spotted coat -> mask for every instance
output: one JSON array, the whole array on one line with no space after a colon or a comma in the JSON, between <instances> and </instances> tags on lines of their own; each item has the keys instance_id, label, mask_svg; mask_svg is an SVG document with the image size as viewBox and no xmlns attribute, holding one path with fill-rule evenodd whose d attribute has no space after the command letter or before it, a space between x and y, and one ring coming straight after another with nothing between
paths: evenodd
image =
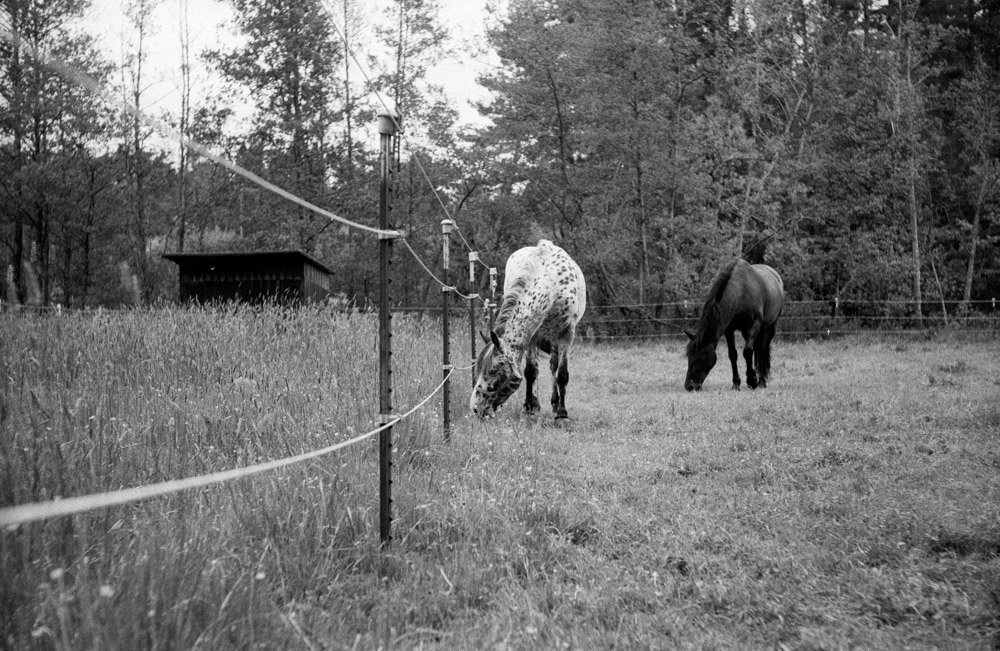
<instances>
[{"instance_id":1,"label":"spotted coat","mask_svg":"<svg viewBox=\"0 0 1000 651\"><path fill-rule=\"evenodd\" d=\"M544 238L536 246L523 248L510 255L505 268L504 294L489 341L479 355L476 364L476 381L470 400L470 410L481 417L493 412L519 388L522 378L526 381L525 410L532 414L540 408L536 393L537 359L539 352L548 353L553 377L552 408L557 418L566 418L565 395L568 382L568 353L574 340L577 326L584 313L586 305L586 286L582 271L564 250Z\"/></svg>"}]
</instances>

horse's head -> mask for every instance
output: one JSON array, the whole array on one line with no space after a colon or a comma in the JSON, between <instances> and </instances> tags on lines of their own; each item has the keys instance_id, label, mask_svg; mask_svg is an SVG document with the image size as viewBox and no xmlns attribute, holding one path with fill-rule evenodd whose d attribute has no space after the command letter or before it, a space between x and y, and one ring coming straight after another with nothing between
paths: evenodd
<instances>
[{"instance_id":1,"label":"horse's head","mask_svg":"<svg viewBox=\"0 0 1000 651\"><path fill-rule=\"evenodd\" d=\"M473 413L482 418L491 414L517 390L522 380L522 375L518 367L518 363L511 349L495 332L491 332L491 341L483 348L477 359L475 369L476 380L470 401L470 408Z\"/></svg>"},{"instance_id":2,"label":"horse's head","mask_svg":"<svg viewBox=\"0 0 1000 651\"><path fill-rule=\"evenodd\" d=\"M716 348L715 344L685 330L689 340L686 349L688 368L684 386L687 391L700 390L705 379L717 361Z\"/></svg>"}]
</instances>

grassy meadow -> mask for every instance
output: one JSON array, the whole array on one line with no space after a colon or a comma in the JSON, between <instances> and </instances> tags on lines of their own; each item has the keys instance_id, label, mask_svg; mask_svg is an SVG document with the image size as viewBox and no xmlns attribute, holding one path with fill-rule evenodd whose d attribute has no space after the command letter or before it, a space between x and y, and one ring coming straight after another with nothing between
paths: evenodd
<instances>
[{"instance_id":1,"label":"grassy meadow","mask_svg":"<svg viewBox=\"0 0 1000 651\"><path fill-rule=\"evenodd\" d=\"M458 371L453 382L452 441L443 443L439 397L395 428L394 539L385 551L379 546L376 438L316 461L208 488L0 531L0 649L994 649L1000 642L1000 339L954 334L775 343L771 384L766 390L733 392L724 350L702 393L685 393L682 342L576 346L570 361L569 423L520 414L520 392L488 422L467 418L469 371ZM377 419L377 323L372 315L242 308L178 309L0 318L0 506L92 493L226 469L319 448L373 429ZM402 412L432 392L442 378L439 330L433 321L399 317L394 319L394 408ZM468 338L459 332L451 352L457 366L467 365Z\"/></svg>"}]
</instances>

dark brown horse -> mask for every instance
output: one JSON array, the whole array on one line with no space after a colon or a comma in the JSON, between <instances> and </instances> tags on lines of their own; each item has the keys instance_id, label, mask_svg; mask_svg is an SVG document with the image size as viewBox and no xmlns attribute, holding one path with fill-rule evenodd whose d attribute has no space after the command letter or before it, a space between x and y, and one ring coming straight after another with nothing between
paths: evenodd
<instances>
[{"instance_id":1,"label":"dark brown horse","mask_svg":"<svg viewBox=\"0 0 1000 651\"><path fill-rule=\"evenodd\" d=\"M743 355L745 359L747 385L752 388L766 387L770 369L770 347L783 306L783 283L777 272L769 266L762 264L751 265L742 259L736 259L724 265L717 274L708 293L696 331L686 333L689 338L687 348L688 368L685 384L687 391L700 390L705 379L717 361L716 348L720 338L724 333L733 372L733 388L739 390L741 383L738 367L738 355L735 343L735 331L741 332L744 340Z\"/></svg>"}]
</instances>

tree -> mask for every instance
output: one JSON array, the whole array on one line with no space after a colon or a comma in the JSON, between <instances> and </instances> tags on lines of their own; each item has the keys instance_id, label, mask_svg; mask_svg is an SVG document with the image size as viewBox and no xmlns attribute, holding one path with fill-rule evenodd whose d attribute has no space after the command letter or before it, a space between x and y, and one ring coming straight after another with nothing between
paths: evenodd
<instances>
[{"instance_id":1,"label":"tree","mask_svg":"<svg viewBox=\"0 0 1000 651\"><path fill-rule=\"evenodd\" d=\"M184 138L188 138L191 118L191 95L192 91L191 74L191 54L190 50L191 40L189 16L189 0L179 0L179 41L181 48L181 105L178 120L178 131ZM177 251L184 252L185 242L188 218L188 194L187 177L190 160L187 146L182 142L178 149L178 162Z\"/></svg>"},{"instance_id":2,"label":"tree","mask_svg":"<svg viewBox=\"0 0 1000 651\"><path fill-rule=\"evenodd\" d=\"M0 95L3 99L0 111L0 169L0 189L4 204L4 240L9 254L6 258L13 271L14 293L22 297L27 293L25 270L30 267L39 280L39 300L47 304L61 289L55 281L59 275L53 267L52 250L72 248L72 243L57 241L67 231L60 226L72 223L77 206L72 199L80 164L91 159L91 149L106 141L107 122L100 100L52 67L48 61L60 61L99 79L106 78L110 69L96 52L92 38L69 31L67 25L89 4L81 0L5 0L1 6L10 21L11 41L0 41L0 51L7 73L0 76Z\"/></svg>"},{"instance_id":3,"label":"tree","mask_svg":"<svg viewBox=\"0 0 1000 651\"><path fill-rule=\"evenodd\" d=\"M440 207L449 197L451 180L456 177L453 152L457 148L453 129L458 115L444 97L442 87L427 82L427 71L444 55L448 35L439 22L439 0L394 0L386 10L387 24L376 31L391 53L391 62L387 64L384 72L373 80L374 86L402 118L403 137L395 142L405 145L406 157L397 152L394 203L396 226L405 229L409 244L421 258L437 263L442 259L439 222L445 217ZM400 264L402 302L418 301L427 304L434 282L422 273L414 262L404 258Z\"/></svg>"},{"instance_id":4,"label":"tree","mask_svg":"<svg viewBox=\"0 0 1000 651\"><path fill-rule=\"evenodd\" d=\"M922 279L921 228L926 174L936 157L934 123L929 111L932 89L929 83L939 73L932 56L940 44L941 31L917 20L918 3L914 0L897 0L889 6L894 9L892 30L888 44L885 78L889 92L888 118L891 125L894 143L897 147L904 167L900 170L906 192L912 262L912 296L918 317L922 312Z\"/></svg>"},{"instance_id":5,"label":"tree","mask_svg":"<svg viewBox=\"0 0 1000 651\"><path fill-rule=\"evenodd\" d=\"M497 98L486 113L491 120L490 138L523 163L509 168L515 174L505 179L538 231L578 249L595 292L627 303L661 300L674 279L670 270L677 255L676 237L689 218L687 201L697 194L682 159L683 131L695 108L705 101L705 46L688 34L685 18L663 3L598 2L591 0L570 0L548 4L525 2L512 4L509 21L490 35L504 63L503 69L483 78Z\"/></svg>"},{"instance_id":6,"label":"tree","mask_svg":"<svg viewBox=\"0 0 1000 651\"><path fill-rule=\"evenodd\" d=\"M364 14L357 0L338 0L342 27L339 33L342 37L345 56L343 58L343 113L344 135L343 141L344 153L341 175L349 184L353 179L358 161L359 146L356 141L355 126L356 116L359 110L356 91L351 72L360 54L354 48L365 28Z\"/></svg>"},{"instance_id":7,"label":"tree","mask_svg":"<svg viewBox=\"0 0 1000 651\"><path fill-rule=\"evenodd\" d=\"M236 25L247 41L232 52L214 51L207 57L229 81L245 90L255 105L252 130L238 162L307 201L323 205L328 195L327 176L329 171L330 129L335 120L334 106L340 98L341 86L334 75L341 62L342 51L328 21L328 15L319 0L231 0L236 16ZM243 218L248 236L270 249L280 244L314 251L318 236L331 226L328 221L282 199L262 195L260 201Z\"/></svg>"},{"instance_id":8,"label":"tree","mask_svg":"<svg viewBox=\"0 0 1000 651\"><path fill-rule=\"evenodd\" d=\"M127 172L132 183L132 230L134 241L131 247L131 270L138 275L138 283L142 292L141 299L148 299L152 293L147 252L147 243L151 236L147 203L150 197L149 178L153 158L146 148L146 141L151 131L143 122L141 116L144 110L143 99L146 88L147 39L153 31L152 14L160 0L130 0L126 7L126 15L132 29L131 38L126 41L122 64L123 90L126 94L126 102L133 109L128 118L124 149Z\"/></svg>"},{"instance_id":9,"label":"tree","mask_svg":"<svg viewBox=\"0 0 1000 651\"><path fill-rule=\"evenodd\" d=\"M983 223L997 212L997 202L1000 198L1000 72L989 68L980 60L958 84L952 95L955 113L954 121L965 169L969 172L963 175L963 184L973 211L971 222L965 225L967 233L967 260L962 292L962 311L967 313L971 299L976 266L976 257L982 236Z\"/></svg>"}]
</instances>

